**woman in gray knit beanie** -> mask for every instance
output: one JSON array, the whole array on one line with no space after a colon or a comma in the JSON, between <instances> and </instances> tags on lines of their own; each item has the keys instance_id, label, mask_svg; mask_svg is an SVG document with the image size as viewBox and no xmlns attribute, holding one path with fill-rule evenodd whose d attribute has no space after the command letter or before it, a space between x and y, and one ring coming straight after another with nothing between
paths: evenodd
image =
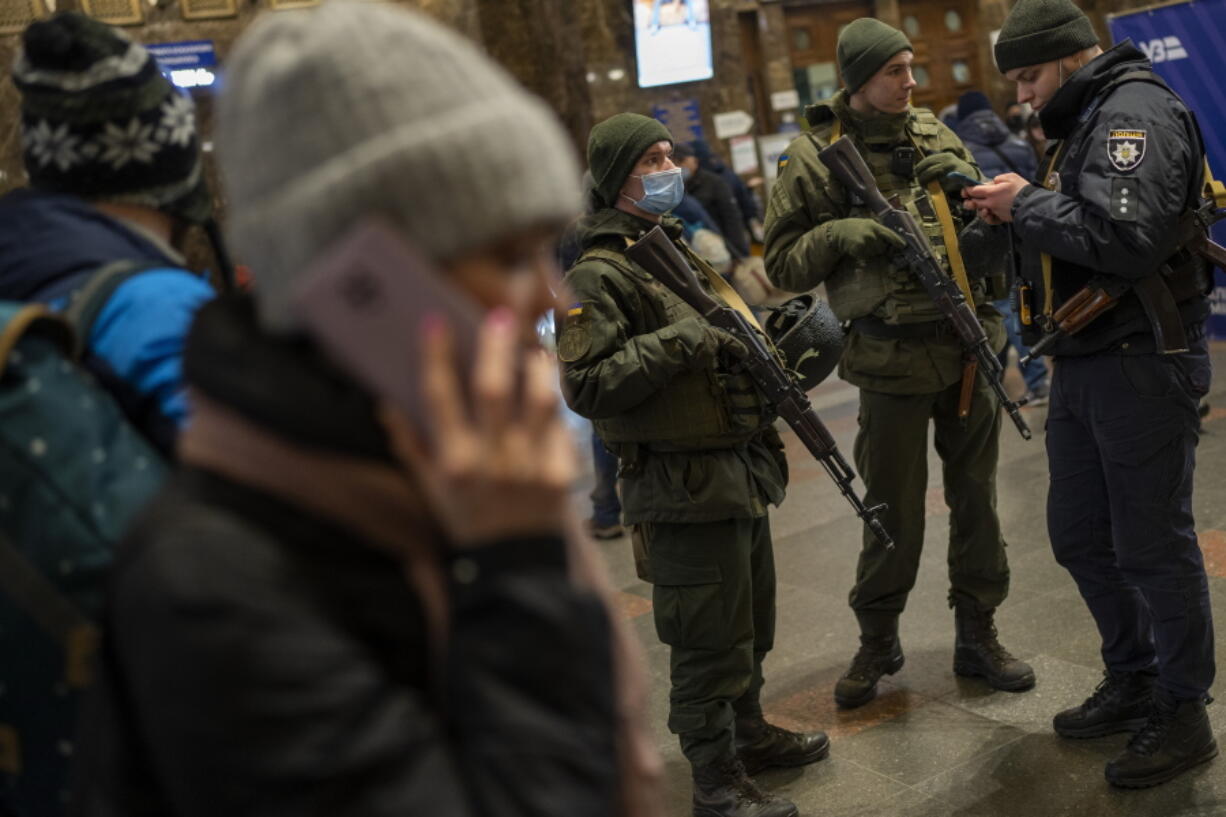
<instances>
[{"instance_id":1,"label":"woman in gray knit beanie","mask_svg":"<svg viewBox=\"0 0 1226 817\"><path fill-rule=\"evenodd\" d=\"M533 320L556 305L556 234L580 208L579 172L568 138L552 113L468 42L421 14L388 4L331 2L318 9L265 16L241 37L228 63L216 135L236 254L253 268L254 293L215 300L195 320L184 366L193 391L193 419L177 450L189 478L175 498L158 505L132 545L139 557L117 570L112 620L96 731L82 749L81 815L206 812L237 817L330 810L366 814L521 815L525 817L659 817L657 756L643 725L645 680L631 635L613 608L601 558L570 511L575 449L558 409L556 368L536 341ZM380 298L379 279L353 277L335 292L343 330L360 337L365 323L387 316L398 324L367 353L387 376L419 386L422 412L412 418L339 357L293 307L300 282L339 240L356 239L372 217L416 247L441 285L468 299L481 326L412 325L396 297ZM122 770L108 759L130 755L115 746L136 733L145 752ZM471 371L456 365L460 331L473 333Z\"/></svg>"}]
</instances>

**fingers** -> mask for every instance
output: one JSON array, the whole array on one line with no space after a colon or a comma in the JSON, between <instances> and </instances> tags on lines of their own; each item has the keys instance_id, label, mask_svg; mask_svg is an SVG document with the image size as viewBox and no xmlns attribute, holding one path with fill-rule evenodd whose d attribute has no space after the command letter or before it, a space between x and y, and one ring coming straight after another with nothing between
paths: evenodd
<instances>
[{"instance_id":1,"label":"fingers","mask_svg":"<svg viewBox=\"0 0 1226 817\"><path fill-rule=\"evenodd\" d=\"M409 466L410 472L419 478L428 473L429 457L422 442L414 429L407 413L395 405L385 401L380 403L377 409L378 420L388 436L392 452L399 460Z\"/></svg>"},{"instance_id":2,"label":"fingers","mask_svg":"<svg viewBox=\"0 0 1226 817\"><path fill-rule=\"evenodd\" d=\"M459 380L456 371L453 335L449 327L440 319L431 318L424 322L420 334L422 345L422 392L426 426L441 440L452 438L464 429L467 416Z\"/></svg>"},{"instance_id":3,"label":"fingers","mask_svg":"<svg viewBox=\"0 0 1226 817\"><path fill-rule=\"evenodd\" d=\"M544 350L536 350L526 356L524 364L523 384L522 421L529 438L534 440L548 433L550 423L562 424L558 415L558 398L556 386L558 380L557 367Z\"/></svg>"},{"instance_id":4,"label":"fingers","mask_svg":"<svg viewBox=\"0 0 1226 817\"><path fill-rule=\"evenodd\" d=\"M897 233L893 230L880 224L874 222L874 229L873 233L879 241L878 247L880 252L884 253L904 248L906 244L905 240Z\"/></svg>"},{"instance_id":5,"label":"fingers","mask_svg":"<svg viewBox=\"0 0 1226 817\"><path fill-rule=\"evenodd\" d=\"M521 348L516 337L513 312L502 308L491 311L480 329L472 377L474 413L478 428L485 434L497 435L508 423L513 415L514 381L516 374L515 357Z\"/></svg>"}]
</instances>

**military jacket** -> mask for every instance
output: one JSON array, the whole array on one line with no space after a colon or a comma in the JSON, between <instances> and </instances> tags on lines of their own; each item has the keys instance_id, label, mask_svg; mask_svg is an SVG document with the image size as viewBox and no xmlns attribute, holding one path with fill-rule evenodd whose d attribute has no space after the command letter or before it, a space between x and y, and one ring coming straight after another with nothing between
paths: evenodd
<instances>
[{"instance_id":1,"label":"military jacket","mask_svg":"<svg viewBox=\"0 0 1226 817\"><path fill-rule=\"evenodd\" d=\"M597 433L619 459L625 522L703 522L760 516L783 499L788 474L781 441L772 426L773 410L764 404L748 378L731 370L720 357L696 366L675 331L675 323L699 314L623 255L627 238L635 240L655 224L609 207L586 218L579 229L583 254L565 277L574 301L560 324L558 347L565 399L573 411L592 420ZM681 226L675 219L664 219L662 226L680 246Z\"/></svg>"},{"instance_id":2,"label":"military jacket","mask_svg":"<svg viewBox=\"0 0 1226 817\"><path fill-rule=\"evenodd\" d=\"M812 129L792 142L780 161L780 174L770 193L766 218L766 268L773 283L788 291L806 291L823 283L834 314L844 322L870 316L891 325L939 321L943 317L916 278L885 255L866 258L845 257L830 245L830 226L836 219L872 217L864 203L854 200L818 158L818 151L829 144L837 121L843 134L851 136L887 199L895 196L924 227L933 248L943 259L947 253L939 222L928 193L913 175L902 175L893 159L896 147L917 147L922 156L945 150L974 165L974 158L957 137L928 110L912 109L897 116L866 117L848 107L844 90L829 104L812 106L805 112ZM929 339L868 337L852 329L840 364L840 376L862 388L903 394L935 392L956 383L962 376L962 349L953 336ZM981 278L969 270L978 313L997 349L1003 344L1003 327L998 313L991 307ZM956 201L950 206L959 222L963 217Z\"/></svg>"},{"instance_id":3,"label":"military jacket","mask_svg":"<svg viewBox=\"0 0 1226 817\"><path fill-rule=\"evenodd\" d=\"M1053 309L1084 286L1091 277L1104 274L1133 280L1156 273L1165 261L1204 266L1191 256L1173 258L1177 220L1199 196L1204 155L1191 113L1173 91L1146 81L1119 81L1127 73L1150 70L1150 63L1127 41L1100 55L1068 79L1040 113L1045 132L1055 141L1040 169L1041 180L1053 190L1034 185L1024 188L1013 202L1012 224L1021 249L1020 276L1033 287L1032 307L1039 311L1045 302L1041 253L1052 256ZM1059 340L1052 348L1053 355L1082 355L1130 345L1138 351L1153 350L1152 335L1140 304L1132 293L1127 293L1117 307L1103 314L1076 335ZM1185 324L1201 321L1209 314L1208 300L1198 294L1179 305ZM1037 338L1037 326L1029 340Z\"/></svg>"}]
</instances>

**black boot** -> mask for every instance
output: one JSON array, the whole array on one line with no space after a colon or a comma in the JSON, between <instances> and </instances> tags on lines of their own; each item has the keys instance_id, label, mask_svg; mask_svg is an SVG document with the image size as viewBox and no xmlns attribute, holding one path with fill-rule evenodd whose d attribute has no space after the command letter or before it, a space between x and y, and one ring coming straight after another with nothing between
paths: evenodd
<instances>
[{"instance_id":1,"label":"black boot","mask_svg":"<svg viewBox=\"0 0 1226 817\"><path fill-rule=\"evenodd\" d=\"M734 757L708 766L695 768L693 775L693 817L798 817L799 813L795 805L786 799L762 791L747 774L740 760Z\"/></svg>"},{"instance_id":2,"label":"black boot","mask_svg":"<svg viewBox=\"0 0 1226 817\"><path fill-rule=\"evenodd\" d=\"M882 675L893 675L901 669L905 660L897 635L871 636L861 634L861 645L849 668L836 684L834 695L836 703L843 708L854 708L866 704L876 696L878 682Z\"/></svg>"},{"instance_id":3,"label":"black boot","mask_svg":"<svg viewBox=\"0 0 1226 817\"><path fill-rule=\"evenodd\" d=\"M1067 738L1091 738L1123 732L1135 732L1145 724L1153 710L1153 674L1141 672L1124 672L1114 673L1107 671L1103 680L1092 694L1081 704L1058 713L1053 720L1053 727L1057 734Z\"/></svg>"},{"instance_id":4,"label":"black boot","mask_svg":"<svg viewBox=\"0 0 1226 817\"><path fill-rule=\"evenodd\" d=\"M751 775L770 767L796 767L816 762L828 756L830 743L826 733L819 731L804 733L790 731L766 722L762 717L752 718L737 718L735 726L737 756L742 761L747 773Z\"/></svg>"},{"instance_id":5,"label":"black boot","mask_svg":"<svg viewBox=\"0 0 1226 817\"><path fill-rule=\"evenodd\" d=\"M1169 781L1183 772L1216 756L1218 749L1203 699L1176 701L1155 689L1153 712L1138 733L1133 736L1124 752L1105 767L1105 777L1112 785L1128 788L1145 788Z\"/></svg>"},{"instance_id":6,"label":"black boot","mask_svg":"<svg viewBox=\"0 0 1226 817\"><path fill-rule=\"evenodd\" d=\"M955 608L956 636L954 663L954 674L971 677L982 677L995 689L1011 691L1021 691L1029 689L1035 685L1035 675L1030 665L1013 657L999 642L994 621L994 610L981 608L967 603L958 603Z\"/></svg>"}]
</instances>

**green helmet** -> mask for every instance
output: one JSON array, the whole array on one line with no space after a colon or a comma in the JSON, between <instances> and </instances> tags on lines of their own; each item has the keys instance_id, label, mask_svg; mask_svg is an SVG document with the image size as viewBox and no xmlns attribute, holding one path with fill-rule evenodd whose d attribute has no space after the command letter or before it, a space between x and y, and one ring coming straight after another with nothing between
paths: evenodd
<instances>
[{"instance_id":1,"label":"green helmet","mask_svg":"<svg viewBox=\"0 0 1226 817\"><path fill-rule=\"evenodd\" d=\"M801 387L807 391L817 386L836 368L843 350L844 333L840 323L828 304L811 293L806 293L793 298L775 310L766 320L765 328L775 345L783 355L788 367L798 374Z\"/></svg>"}]
</instances>

